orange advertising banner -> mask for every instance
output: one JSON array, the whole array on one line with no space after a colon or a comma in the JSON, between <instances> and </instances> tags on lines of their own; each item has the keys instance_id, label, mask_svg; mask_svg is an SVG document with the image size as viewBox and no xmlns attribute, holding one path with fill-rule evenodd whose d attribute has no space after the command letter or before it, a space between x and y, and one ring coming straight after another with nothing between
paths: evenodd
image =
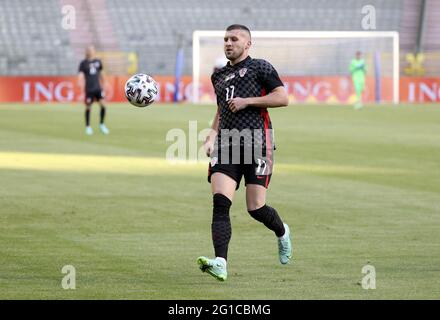
<instances>
[{"instance_id":1,"label":"orange advertising banner","mask_svg":"<svg viewBox=\"0 0 440 320\"><path fill-rule=\"evenodd\" d=\"M400 102L417 103L427 103L440 102L440 78L414 77L403 77L400 81Z\"/></svg>"},{"instance_id":2,"label":"orange advertising banner","mask_svg":"<svg viewBox=\"0 0 440 320\"><path fill-rule=\"evenodd\" d=\"M51 102L71 103L85 101L81 89L77 84L76 76L65 77L57 76L45 76L37 77L25 76L23 77L0 77L0 103L11 103L15 102L28 103ZM332 77L282 77L291 102L306 103L352 103L356 100L352 82L349 77L339 76ZM419 103L440 102L440 78L408 77L401 77L400 82L400 102ZM106 80L105 95L106 100L112 102L122 102L126 101L124 94L124 86L128 77L120 76L107 76ZM154 76L158 83L160 92L157 102L172 102L174 94L174 76ZM215 103L215 98L210 78L202 79L200 90L200 101L208 103ZM184 76L181 80L179 92L179 101L191 101L192 93L192 76ZM380 87L381 101L392 102L392 79L382 77ZM376 98L376 91L374 79L370 76L366 81L363 97L365 102L374 102Z\"/></svg>"},{"instance_id":3,"label":"orange advertising banner","mask_svg":"<svg viewBox=\"0 0 440 320\"><path fill-rule=\"evenodd\" d=\"M0 102L20 102L27 103L50 102L63 102L68 103L84 101L84 96L81 88L77 84L77 79L75 76L69 77L0 77ZM111 102L125 102L124 87L128 77L106 76L105 99ZM174 93L174 77L158 76L154 78L159 84L160 95L157 101L162 102L172 102ZM188 86L191 82L191 77L183 77L180 96L183 97L188 95Z\"/></svg>"}]
</instances>

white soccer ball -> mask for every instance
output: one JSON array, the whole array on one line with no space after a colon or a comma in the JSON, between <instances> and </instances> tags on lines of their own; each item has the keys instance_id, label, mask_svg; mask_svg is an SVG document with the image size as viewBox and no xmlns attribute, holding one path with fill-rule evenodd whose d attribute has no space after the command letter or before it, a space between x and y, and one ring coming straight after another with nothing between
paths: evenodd
<instances>
[{"instance_id":1,"label":"white soccer ball","mask_svg":"<svg viewBox=\"0 0 440 320\"><path fill-rule=\"evenodd\" d=\"M150 75L144 74L135 74L126 81L125 88L125 95L128 101L133 105L137 107L144 107L148 106L154 102L158 94L158 86L156 82Z\"/></svg>"}]
</instances>

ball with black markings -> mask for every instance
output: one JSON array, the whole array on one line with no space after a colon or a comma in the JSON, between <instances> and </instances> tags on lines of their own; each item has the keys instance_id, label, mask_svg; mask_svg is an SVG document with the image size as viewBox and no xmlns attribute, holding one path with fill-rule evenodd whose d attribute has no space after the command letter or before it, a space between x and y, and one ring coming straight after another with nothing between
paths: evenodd
<instances>
[{"instance_id":1,"label":"ball with black markings","mask_svg":"<svg viewBox=\"0 0 440 320\"><path fill-rule=\"evenodd\" d=\"M135 74L126 81L125 88L125 95L128 101L133 105L137 107L145 107L151 105L155 100L158 94L158 86L155 80L150 75L146 74Z\"/></svg>"}]
</instances>

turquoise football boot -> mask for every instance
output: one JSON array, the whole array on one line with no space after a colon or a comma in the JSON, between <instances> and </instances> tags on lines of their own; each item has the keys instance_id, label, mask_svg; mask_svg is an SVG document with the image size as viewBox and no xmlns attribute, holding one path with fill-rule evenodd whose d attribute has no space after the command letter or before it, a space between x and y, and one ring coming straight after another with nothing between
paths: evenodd
<instances>
[{"instance_id":1,"label":"turquoise football boot","mask_svg":"<svg viewBox=\"0 0 440 320\"><path fill-rule=\"evenodd\" d=\"M223 259L210 259L206 257L202 256L196 259L200 269L204 272L206 272L215 278L220 281L224 281L227 279L227 275L226 264Z\"/></svg>"},{"instance_id":2,"label":"turquoise football boot","mask_svg":"<svg viewBox=\"0 0 440 320\"><path fill-rule=\"evenodd\" d=\"M290 237L290 230L288 225L284 223L285 233L281 238L278 238L278 242L279 258L281 264L285 264L289 263L289 262L292 257L292 245Z\"/></svg>"},{"instance_id":3,"label":"turquoise football boot","mask_svg":"<svg viewBox=\"0 0 440 320\"><path fill-rule=\"evenodd\" d=\"M106 124L100 124L99 129L100 127L100 130L103 134L108 135L110 133L109 129L104 125Z\"/></svg>"}]
</instances>

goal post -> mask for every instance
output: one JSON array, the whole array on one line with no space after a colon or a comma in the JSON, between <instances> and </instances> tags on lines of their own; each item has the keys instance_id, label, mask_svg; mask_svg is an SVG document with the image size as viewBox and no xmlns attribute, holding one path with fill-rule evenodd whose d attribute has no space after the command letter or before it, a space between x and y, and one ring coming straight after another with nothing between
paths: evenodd
<instances>
[{"instance_id":1,"label":"goal post","mask_svg":"<svg viewBox=\"0 0 440 320\"><path fill-rule=\"evenodd\" d=\"M366 85L363 96L368 103L385 102L397 104L399 100L399 33L394 31L252 31L252 45L250 51L251 57L265 59L274 65L286 86L290 102L343 103L352 103L354 98L354 92L349 72L350 61L354 58L356 51L361 51L363 57L366 61L367 68ZM220 57L224 58L223 47L223 39L226 31L217 31L195 30L193 34L193 78L192 99L193 103L215 103L210 77L213 71L215 63Z\"/></svg>"}]
</instances>

